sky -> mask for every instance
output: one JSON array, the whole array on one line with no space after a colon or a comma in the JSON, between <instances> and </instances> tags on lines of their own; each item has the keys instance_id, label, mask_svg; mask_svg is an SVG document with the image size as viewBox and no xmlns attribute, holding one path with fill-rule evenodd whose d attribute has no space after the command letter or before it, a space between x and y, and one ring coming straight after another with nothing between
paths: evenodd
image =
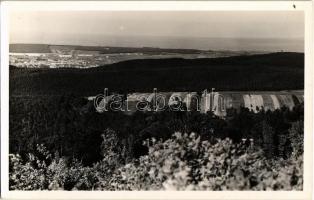
<instances>
[{"instance_id":1,"label":"sky","mask_svg":"<svg viewBox=\"0 0 314 200\"><path fill-rule=\"evenodd\" d=\"M184 38L192 40L186 44L186 48L193 47L193 40L198 40L206 38L227 38L228 40L237 39L250 39L250 41L264 39L281 39L294 41L292 45L298 45L301 49L304 35L304 17L303 12L299 11L199 11L119 11L40 11L12 11L9 16L10 30L10 43L33 43L56 44L106 45L127 46L129 45L157 46L160 42L161 46L168 45L176 47L180 41L184 43ZM152 43L152 38L156 39ZM176 43L168 41L177 41ZM234 45L238 45L237 41Z\"/></svg>"}]
</instances>

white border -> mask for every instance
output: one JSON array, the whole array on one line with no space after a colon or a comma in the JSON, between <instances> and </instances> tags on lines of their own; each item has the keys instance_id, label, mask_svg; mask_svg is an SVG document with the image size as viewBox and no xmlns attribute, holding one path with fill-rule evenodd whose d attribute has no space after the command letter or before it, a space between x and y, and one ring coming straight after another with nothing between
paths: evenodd
<instances>
[{"instance_id":1,"label":"white border","mask_svg":"<svg viewBox=\"0 0 314 200\"><path fill-rule=\"evenodd\" d=\"M238 200L251 199L287 199L291 200L312 199L312 184L313 174L312 170L313 160L312 158L313 132L313 53L312 2L308 1L287 2L289 1L272 2L226 1L222 2L214 1L184 1L180 2L170 1L149 1L145 2L141 1L109 1L105 2L101 1L50 1L46 2L36 1L2 1L1 4L1 101L1 198L20 199L118 199L180 199L184 200L191 199L234 199ZM82 10L90 10L139 11L207 11L222 10L229 11L233 10L286 11L291 11L296 10L305 12L305 109L304 172L304 191L257 191L259 192L251 191L246 192L242 191L197 191L193 192L177 191L166 192L162 191L151 191L131 192L121 191L111 192L107 191L103 192L97 191L77 191L73 192L59 191L46 191L34 192L8 191L8 154L9 94L8 46L8 28L7 13L12 7L19 10L61 10L65 11ZM295 10L293 4L297 6Z\"/></svg>"}]
</instances>

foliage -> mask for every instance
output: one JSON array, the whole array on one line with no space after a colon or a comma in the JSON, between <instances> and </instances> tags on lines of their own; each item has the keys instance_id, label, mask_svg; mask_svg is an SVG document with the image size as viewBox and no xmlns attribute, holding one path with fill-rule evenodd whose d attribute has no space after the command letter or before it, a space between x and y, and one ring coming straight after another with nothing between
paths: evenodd
<instances>
[{"instance_id":1,"label":"foliage","mask_svg":"<svg viewBox=\"0 0 314 200\"><path fill-rule=\"evenodd\" d=\"M21 98L17 97L10 97L10 111L9 115L10 121L9 131L10 143L10 153L15 153L19 154L23 157L28 153L34 153L36 150L36 144L44 144L50 151L57 152L61 156L65 156L69 158L79 158L85 164L90 164L101 159L99 148L94 148L94 145L100 146L101 142L101 134L104 129L96 129L89 123L94 121L87 113L92 113L88 107L84 107L87 101L82 98L77 98L72 95L62 95L64 96L32 97L25 97Z\"/></svg>"},{"instance_id":2,"label":"foliage","mask_svg":"<svg viewBox=\"0 0 314 200\"><path fill-rule=\"evenodd\" d=\"M52 160L52 156L46 149L43 145L37 145L37 150L39 155L30 154L26 162L17 154L10 154L10 190L43 190L47 189L52 190L60 190L58 189L70 190L75 187L80 188L92 188L94 185L86 185L83 183L92 183L92 177L90 173L90 168L82 166L79 162L75 160L70 163L64 158L59 158L56 154Z\"/></svg>"},{"instance_id":3,"label":"foliage","mask_svg":"<svg viewBox=\"0 0 314 200\"><path fill-rule=\"evenodd\" d=\"M76 161L69 162L63 158L59 158L57 154L53 157L42 145L37 146L38 156L31 154L25 162L19 155L10 155L10 190L55 190L59 189L72 190L302 190L303 184L303 163L302 154L293 154L289 159L267 159L262 150L257 150L252 144L240 143L234 143L229 139L217 139L214 144L206 140L202 141L200 136L194 133L188 134L175 133L171 139L163 141L153 138L145 140L145 144L149 150L149 154L133 160L128 163L124 163L119 152L123 152L116 141L116 133L107 129L103 135L103 160L90 167L85 167Z\"/></svg>"},{"instance_id":4,"label":"foliage","mask_svg":"<svg viewBox=\"0 0 314 200\"><path fill-rule=\"evenodd\" d=\"M298 190L302 189L303 180L302 176L303 168L302 157L294 157L285 161L267 160L262 151L254 150L252 146L247 147L245 144L235 144L229 139L219 140L214 145L207 141L201 141L199 136L193 133L187 134L175 133L174 137L164 142L152 140L147 140L146 144L149 148L149 154L140 158L139 160L128 164L119 169L119 174L114 176L114 183L110 189L121 190L154 190L158 189L173 190L293 190Z\"/></svg>"}]
</instances>

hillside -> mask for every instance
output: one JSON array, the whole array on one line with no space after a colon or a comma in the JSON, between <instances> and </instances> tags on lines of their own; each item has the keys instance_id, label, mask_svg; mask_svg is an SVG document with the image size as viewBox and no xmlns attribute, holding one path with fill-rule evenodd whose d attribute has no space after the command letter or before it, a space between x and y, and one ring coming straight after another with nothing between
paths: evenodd
<instances>
[{"instance_id":1,"label":"hillside","mask_svg":"<svg viewBox=\"0 0 314 200\"><path fill-rule=\"evenodd\" d=\"M87 96L100 94L106 86L110 91L129 92L135 91L140 92L150 92L155 86L160 91L199 91L213 87L220 91L227 90L283 90L304 89L304 54L300 53L274 53L270 54L206 59L156 59L134 60L126 61L110 65L86 69L25 69L10 67L10 95L58 95L67 93L71 93L82 96Z\"/></svg>"}]
</instances>

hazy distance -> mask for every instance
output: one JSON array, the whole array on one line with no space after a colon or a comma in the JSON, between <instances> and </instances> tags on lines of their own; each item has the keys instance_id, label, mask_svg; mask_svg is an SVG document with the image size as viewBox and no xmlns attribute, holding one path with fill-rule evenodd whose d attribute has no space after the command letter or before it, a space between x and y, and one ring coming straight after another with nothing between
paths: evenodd
<instances>
[{"instance_id":1,"label":"hazy distance","mask_svg":"<svg viewBox=\"0 0 314 200\"><path fill-rule=\"evenodd\" d=\"M10 43L26 43L59 44L114 46L141 47L145 46L165 48L187 48L209 50L217 50L280 51L291 51L304 52L304 14L300 11L209 11L176 11L172 12L166 11L70 11L66 12L62 11L41 11L37 12L33 11L13 11L10 14Z\"/></svg>"}]
</instances>

